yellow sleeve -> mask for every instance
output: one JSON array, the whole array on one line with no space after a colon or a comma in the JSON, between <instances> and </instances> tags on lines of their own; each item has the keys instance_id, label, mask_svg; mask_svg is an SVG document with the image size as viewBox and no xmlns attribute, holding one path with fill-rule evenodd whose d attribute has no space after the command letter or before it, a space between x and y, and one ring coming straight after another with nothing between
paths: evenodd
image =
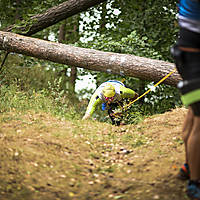
<instances>
[{"instance_id":1,"label":"yellow sleeve","mask_svg":"<svg viewBox=\"0 0 200 200\"><path fill-rule=\"evenodd\" d=\"M125 86L120 86L120 91L122 98L134 98L136 93L136 92L129 88L123 87Z\"/></svg>"},{"instance_id":2,"label":"yellow sleeve","mask_svg":"<svg viewBox=\"0 0 200 200\"><path fill-rule=\"evenodd\" d=\"M102 102L102 101L98 96L98 95L94 93L91 98L88 105L86 112L88 114L91 116L94 112L96 109L97 105L101 104Z\"/></svg>"}]
</instances>

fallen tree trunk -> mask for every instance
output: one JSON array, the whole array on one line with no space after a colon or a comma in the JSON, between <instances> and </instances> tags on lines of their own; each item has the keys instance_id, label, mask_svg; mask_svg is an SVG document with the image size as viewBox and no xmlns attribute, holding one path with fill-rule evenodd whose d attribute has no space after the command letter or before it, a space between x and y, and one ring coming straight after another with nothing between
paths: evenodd
<instances>
[{"instance_id":1,"label":"fallen tree trunk","mask_svg":"<svg viewBox=\"0 0 200 200\"><path fill-rule=\"evenodd\" d=\"M28 36L32 35L42 30L63 20L76 14L86 10L89 8L99 4L106 1L107 0L69 0L67 1L62 3L57 6L53 7L49 9L45 12L41 14L36 15L32 17L31 17L29 21L22 21L22 25L16 25L18 26L12 25L3 30L9 32L10 32L13 28L15 33L18 33L23 35Z\"/></svg>"},{"instance_id":2,"label":"fallen tree trunk","mask_svg":"<svg viewBox=\"0 0 200 200\"><path fill-rule=\"evenodd\" d=\"M110 73L115 74L120 74L125 76L129 76L139 78L145 80L156 81L156 82L166 75L175 68L174 64L158 60L151 59L127 54L123 54L107 52L100 51L91 49L81 48L63 44L41 40L39 39L18 35L13 33L5 32L0 31L0 49L5 50L9 52L13 52L30 56L54 62L87 69L94 71L98 71ZM174 86L178 83L181 79L177 72L175 72L168 78L163 83Z\"/></svg>"}]
</instances>

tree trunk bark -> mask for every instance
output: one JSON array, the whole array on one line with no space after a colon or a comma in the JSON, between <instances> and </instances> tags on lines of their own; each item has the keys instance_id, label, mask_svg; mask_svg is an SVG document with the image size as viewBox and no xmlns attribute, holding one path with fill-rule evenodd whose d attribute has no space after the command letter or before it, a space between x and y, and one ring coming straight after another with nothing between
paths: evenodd
<instances>
[{"instance_id":1,"label":"tree trunk bark","mask_svg":"<svg viewBox=\"0 0 200 200\"><path fill-rule=\"evenodd\" d=\"M80 38L79 29L80 13L79 15L73 16L67 19L67 26L66 37L65 39L68 43L73 44L79 40ZM77 76L77 70L76 66L71 66L71 68L69 80L69 92L70 94L75 96L75 87Z\"/></svg>"},{"instance_id":2,"label":"tree trunk bark","mask_svg":"<svg viewBox=\"0 0 200 200\"><path fill-rule=\"evenodd\" d=\"M61 25L60 24L59 30L58 41L59 43L63 43L65 41L66 29L66 21L65 19ZM68 79L67 74L67 67L63 70L59 72L61 73L57 74L62 77L62 83L61 88L66 91L67 90L68 90L67 84L66 84L68 80L66 79Z\"/></svg>"},{"instance_id":3,"label":"tree trunk bark","mask_svg":"<svg viewBox=\"0 0 200 200\"><path fill-rule=\"evenodd\" d=\"M165 76L175 68L174 64L163 61L157 60L126 54L113 53L109 52L104 52L96 50L83 48L75 47L68 45L51 42L29 37L18 35L13 33L5 32L0 31L0 49L5 50L9 52L13 52L30 56L58 63L65 64L72 66L79 67L95 71L100 71L115 74L117 74L139 78L145 80L158 81ZM170 85L175 86L181 78L177 72L175 72L162 83Z\"/></svg>"},{"instance_id":4,"label":"tree trunk bark","mask_svg":"<svg viewBox=\"0 0 200 200\"><path fill-rule=\"evenodd\" d=\"M75 95L75 87L77 75L77 68L75 66L71 66L71 70L69 80L69 93L73 95ZM66 39L66 24L67 20L65 20L63 24L62 23L59 29L59 34L58 41L59 43L63 43ZM72 33L70 33L71 37L71 39L77 40L77 37L78 33L79 32L75 30L77 29L75 25L74 24L73 31L74 33L77 33L77 34L74 34L74 36L72 36ZM63 71L65 73L65 77L67 73L66 72L67 69ZM70 40L69 38L68 41Z\"/></svg>"},{"instance_id":5,"label":"tree trunk bark","mask_svg":"<svg viewBox=\"0 0 200 200\"><path fill-rule=\"evenodd\" d=\"M81 12L86 10L89 8L106 1L107 0L69 0L67 1L62 3L57 6L53 7L49 9L44 13L36 15L30 18L29 22L25 22L19 27L15 27L17 26L13 25L3 30L9 32L13 30L14 30L15 33L18 33L23 35L28 36L32 35L38 32L67 18Z\"/></svg>"},{"instance_id":6,"label":"tree trunk bark","mask_svg":"<svg viewBox=\"0 0 200 200\"><path fill-rule=\"evenodd\" d=\"M69 87L69 91L73 96L75 93L75 87L77 75L77 67L73 66L71 67L70 78L69 83L70 89Z\"/></svg>"},{"instance_id":7,"label":"tree trunk bark","mask_svg":"<svg viewBox=\"0 0 200 200\"><path fill-rule=\"evenodd\" d=\"M66 21L65 19L61 25L60 24L59 30L58 41L59 43L63 43L65 41L66 29Z\"/></svg>"}]
</instances>

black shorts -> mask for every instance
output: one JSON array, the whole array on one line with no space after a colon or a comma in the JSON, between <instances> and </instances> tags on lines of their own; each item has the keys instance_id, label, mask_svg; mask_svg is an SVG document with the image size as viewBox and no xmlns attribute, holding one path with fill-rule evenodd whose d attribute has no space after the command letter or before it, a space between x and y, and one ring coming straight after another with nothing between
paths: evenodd
<instances>
[{"instance_id":1,"label":"black shorts","mask_svg":"<svg viewBox=\"0 0 200 200\"><path fill-rule=\"evenodd\" d=\"M183 51L182 54L182 66L180 66L180 68L179 72L183 79L186 80L200 79L200 52L196 53ZM200 49L200 33L193 32L186 29L180 28L179 36L177 40L177 46L182 47L193 48Z\"/></svg>"},{"instance_id":2,"label":"black shorts","mask_svg":"<svg viewBox=\"0 0 200 200\"><path fill-rule=\"evenodd\" d=\"M196 48L200 49L200 33L193 32L189 30L182 28L180 28L179 34L177 42L178 46L187 47Z\"/></svg>"}]
</instances>

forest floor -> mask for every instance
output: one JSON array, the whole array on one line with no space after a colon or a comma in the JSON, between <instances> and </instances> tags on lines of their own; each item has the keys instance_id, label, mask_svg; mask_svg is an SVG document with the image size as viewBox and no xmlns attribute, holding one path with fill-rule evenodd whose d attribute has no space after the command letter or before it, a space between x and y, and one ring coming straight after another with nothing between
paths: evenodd
<instances>
[{"instance_id":1,"label":"forest floor","mask_svg":"<svg viewBox=\"0 0 200 200\"><path fill-rule=\"evenodd\" d=\"M184 147L181 136L182 123L186 114L187 110L183 108L178 108L168 112L147 118L137 125L126 125L117 127L107 123L102 123L90 120L86 121L81 121L77 120L69 121L57 118L45 113L35 113L31 110L25 114L21 113L0 113L0 200L114 200L118 199L127 200L186 200L188 199L185 193L186 182L178 180L176 176L180 166L184 163Z\"/></svg>"}]
</instances>

